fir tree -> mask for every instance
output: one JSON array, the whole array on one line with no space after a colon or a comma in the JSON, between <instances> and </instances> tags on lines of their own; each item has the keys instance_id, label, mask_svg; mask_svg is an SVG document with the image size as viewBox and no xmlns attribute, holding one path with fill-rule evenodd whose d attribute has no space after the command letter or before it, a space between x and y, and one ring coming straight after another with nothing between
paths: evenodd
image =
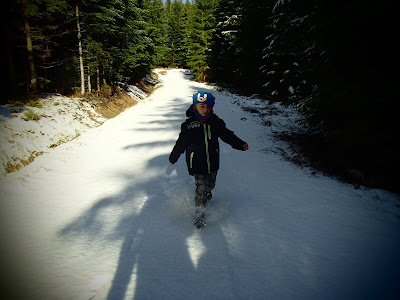
<instances>
[{"instance_id":1,"label":"fir tree","mask_svg":"<svg viewBox=\"0 0 400 300\"><path fill-rule=\"evenodd\" d=\"M195 80L202 81L206 81L210 72L209 70L208 59L211 52L211 39L215 24L214 11L216 8L217 1L213 0L196 0L194 5L193 12L190 22L190 33L191 45L189 45L188 58L188 65L193 73Z\"/></svg>"},{"instance_id":2,"label":"fir tree","mask_svg":"<svg viewBox=\"0 0 400 300\"><path fill-rule=\"evenodd\" d=\"M150 3L148 24L147 35L151 40L153 44L153 54L154 60L153 65L160 67L168 67L167 59L167 55L169 51L167 44L168 39L167 34L167 21L166 14L162 0L155 0Z\"/></svg>"},{"instance_id":3,"label":"fir tree","mask_svg":"<svg viewBox=\"0 0 400 300\"><path fill-rule=\"evenodd\" d=\"M315 42L314 38L316 28L313 23L313 16L316 10L316 4L311 1L306 2L285 2L281 4L276 4L271 11L271 15L266 30L267 35L265 41L263 52L262 63L260 69L262 73L261 75L263 94L271 100L283 102L287 104L297 104L302 102L305 98L309 98L313 92L313 87L316 83L313 77L314 68L318 63L318 47Z\"/></svg>"},{"instance_id":4,"label":"fir tree","mask_svg":"<svg viewBox=\"0 0 400 300\"><path fill-rule=\"evenodd\" d=\"M185 15L184 6L180 0L174 0L171 4L170 9L170 13L168 19L168 42L167 44L170 50L169 65L172 67L183 67L185 64L185 50L184 46L185 34L184 30L185 28L184 19L185 21Z\"/></svg>"},{"instance_id":5,"label":"fir tree","mask_svg":"<svg viewBox=\"0 0 400 300\"><path fill-rule=\"evenodd\" d=\"M240 23L240 30L238 33L236 44L236 56L237 62L235 72L234 70L236 84L244 90L252 91L253 90L257 91L262 81L260 68L263 54L262 53L264 46L264 39L268 36L267 27L272 5L271 1L261 0L240 0L239 5L242 11Z\"/></svg>"},{"instance_id":6,"label":"fir tree","mask_svg":"<svg viewBox=\"0 0 400 300\"><path fill-rule=\"evenodd\" d=\"M238 0L220 0L215 12L216 26L212 36L212 40L211 53L209 58L212 75L212 79L223 83L234 84L234 72L236 69L237 60L236 56L237 50L237 38L240 27L242 9L239 5Z\"/></svg>"}]
</instances>

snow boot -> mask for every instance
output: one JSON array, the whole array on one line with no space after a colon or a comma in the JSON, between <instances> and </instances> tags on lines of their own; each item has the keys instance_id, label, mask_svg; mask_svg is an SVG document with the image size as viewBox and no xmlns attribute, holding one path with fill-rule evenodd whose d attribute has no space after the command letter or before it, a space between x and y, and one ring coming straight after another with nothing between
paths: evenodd
<instances>
[{"instance_id":1,"label":"snow boot","mask_svg":"<svg viewBox=\"0 0 400 300\"><path fill-rule=\"evenodd\" d=\"M206 226L205 217L206 217L205 213L205 209L204 206L200 205L202 206L197 206L195 212L195 217L194 224L196 228L202 228Z\"/></svg>"}]
</instances>

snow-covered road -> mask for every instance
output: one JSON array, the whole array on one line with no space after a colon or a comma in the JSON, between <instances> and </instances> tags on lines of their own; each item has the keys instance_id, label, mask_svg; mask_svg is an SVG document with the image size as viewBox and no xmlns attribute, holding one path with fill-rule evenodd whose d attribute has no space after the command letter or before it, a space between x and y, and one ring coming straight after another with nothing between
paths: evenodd
<instances>
[{"instance_id":1,"label":"snow-covered road","mask_svg":"<svg viewBox=\"0 0 400 300\"><path fill-rule=\"evenodd\" d=\"M169 165L168 157L178 135L193 93L210 87L189 80L184 70L169 70L160 78L164 84L148 98L115 118L42 156L26 167L0 180L1 198L1 274L2 294L24 299L400 299L400 241L399 196L382 190L355 189L351 186L301 168L281 159L279 155L262 151L277 145L271 135L272 126L263 126L258 119L238 106L241 101L257 101L223 92L212 91L216 98L215 111L239 137L249 143L250 151L240 152L221 142L221 166L212 202L208 209L208 226L199 230L192 225L194 181L187 173L183 156L174 167ZM285 116L271 116L277 124L285 123Z\"/></svg>"}]
</instances>

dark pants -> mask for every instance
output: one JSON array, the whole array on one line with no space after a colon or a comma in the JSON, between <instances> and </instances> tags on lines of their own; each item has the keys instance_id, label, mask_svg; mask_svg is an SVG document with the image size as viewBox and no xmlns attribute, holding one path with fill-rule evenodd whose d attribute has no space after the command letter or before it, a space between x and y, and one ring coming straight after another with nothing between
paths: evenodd
<instances>
[{"instance_id":1,"label":"dark pants","mask_svg":"<svg viewBox=\"0 0 400 300\"><path fill-rule=\"evenodd\" d=\"M195 193L194 197L196 206L204 206L208 200L210 200L212 197L211 191L215 186L217 174L217 171L213 172L210 173L212 174L202 175L196 174L194 175L196 187Z\"/></svg>"}]
</instances>

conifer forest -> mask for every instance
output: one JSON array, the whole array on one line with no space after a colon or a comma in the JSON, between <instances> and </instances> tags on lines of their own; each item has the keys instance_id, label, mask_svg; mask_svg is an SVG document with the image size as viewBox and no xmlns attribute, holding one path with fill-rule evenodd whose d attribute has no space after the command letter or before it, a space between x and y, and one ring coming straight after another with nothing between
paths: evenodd
<instances>
[{"instance_id":1,"label":"conifer forest","mask_svg":"<svg viewBox=\"0 0 400 300\"><path fill-rule=\"evenodd\" d=\"M5 75L1 99L2 104L34 98L43 93L82 94L99 91L105 86L113 86L119 83L135 84L157 67L190 69L195 81L216 83L219 87L244 95L256 95L268 102L278 102L295 107L302 115L308 130L307 134L282 136L279 138L295 140L303 148L305 155L309 155L320 161L327 170L343 167L360 170L374 182L374 178L383 178L391 188L398 186L398 171L400 167L398 135L398 107L396 72L397 52L396 48L397 22L393 0L372 1L350 0L342 2L309 0L87 0L6 0L5 24L3 28L4 68Z\"/></svg>"}]
</instances>

